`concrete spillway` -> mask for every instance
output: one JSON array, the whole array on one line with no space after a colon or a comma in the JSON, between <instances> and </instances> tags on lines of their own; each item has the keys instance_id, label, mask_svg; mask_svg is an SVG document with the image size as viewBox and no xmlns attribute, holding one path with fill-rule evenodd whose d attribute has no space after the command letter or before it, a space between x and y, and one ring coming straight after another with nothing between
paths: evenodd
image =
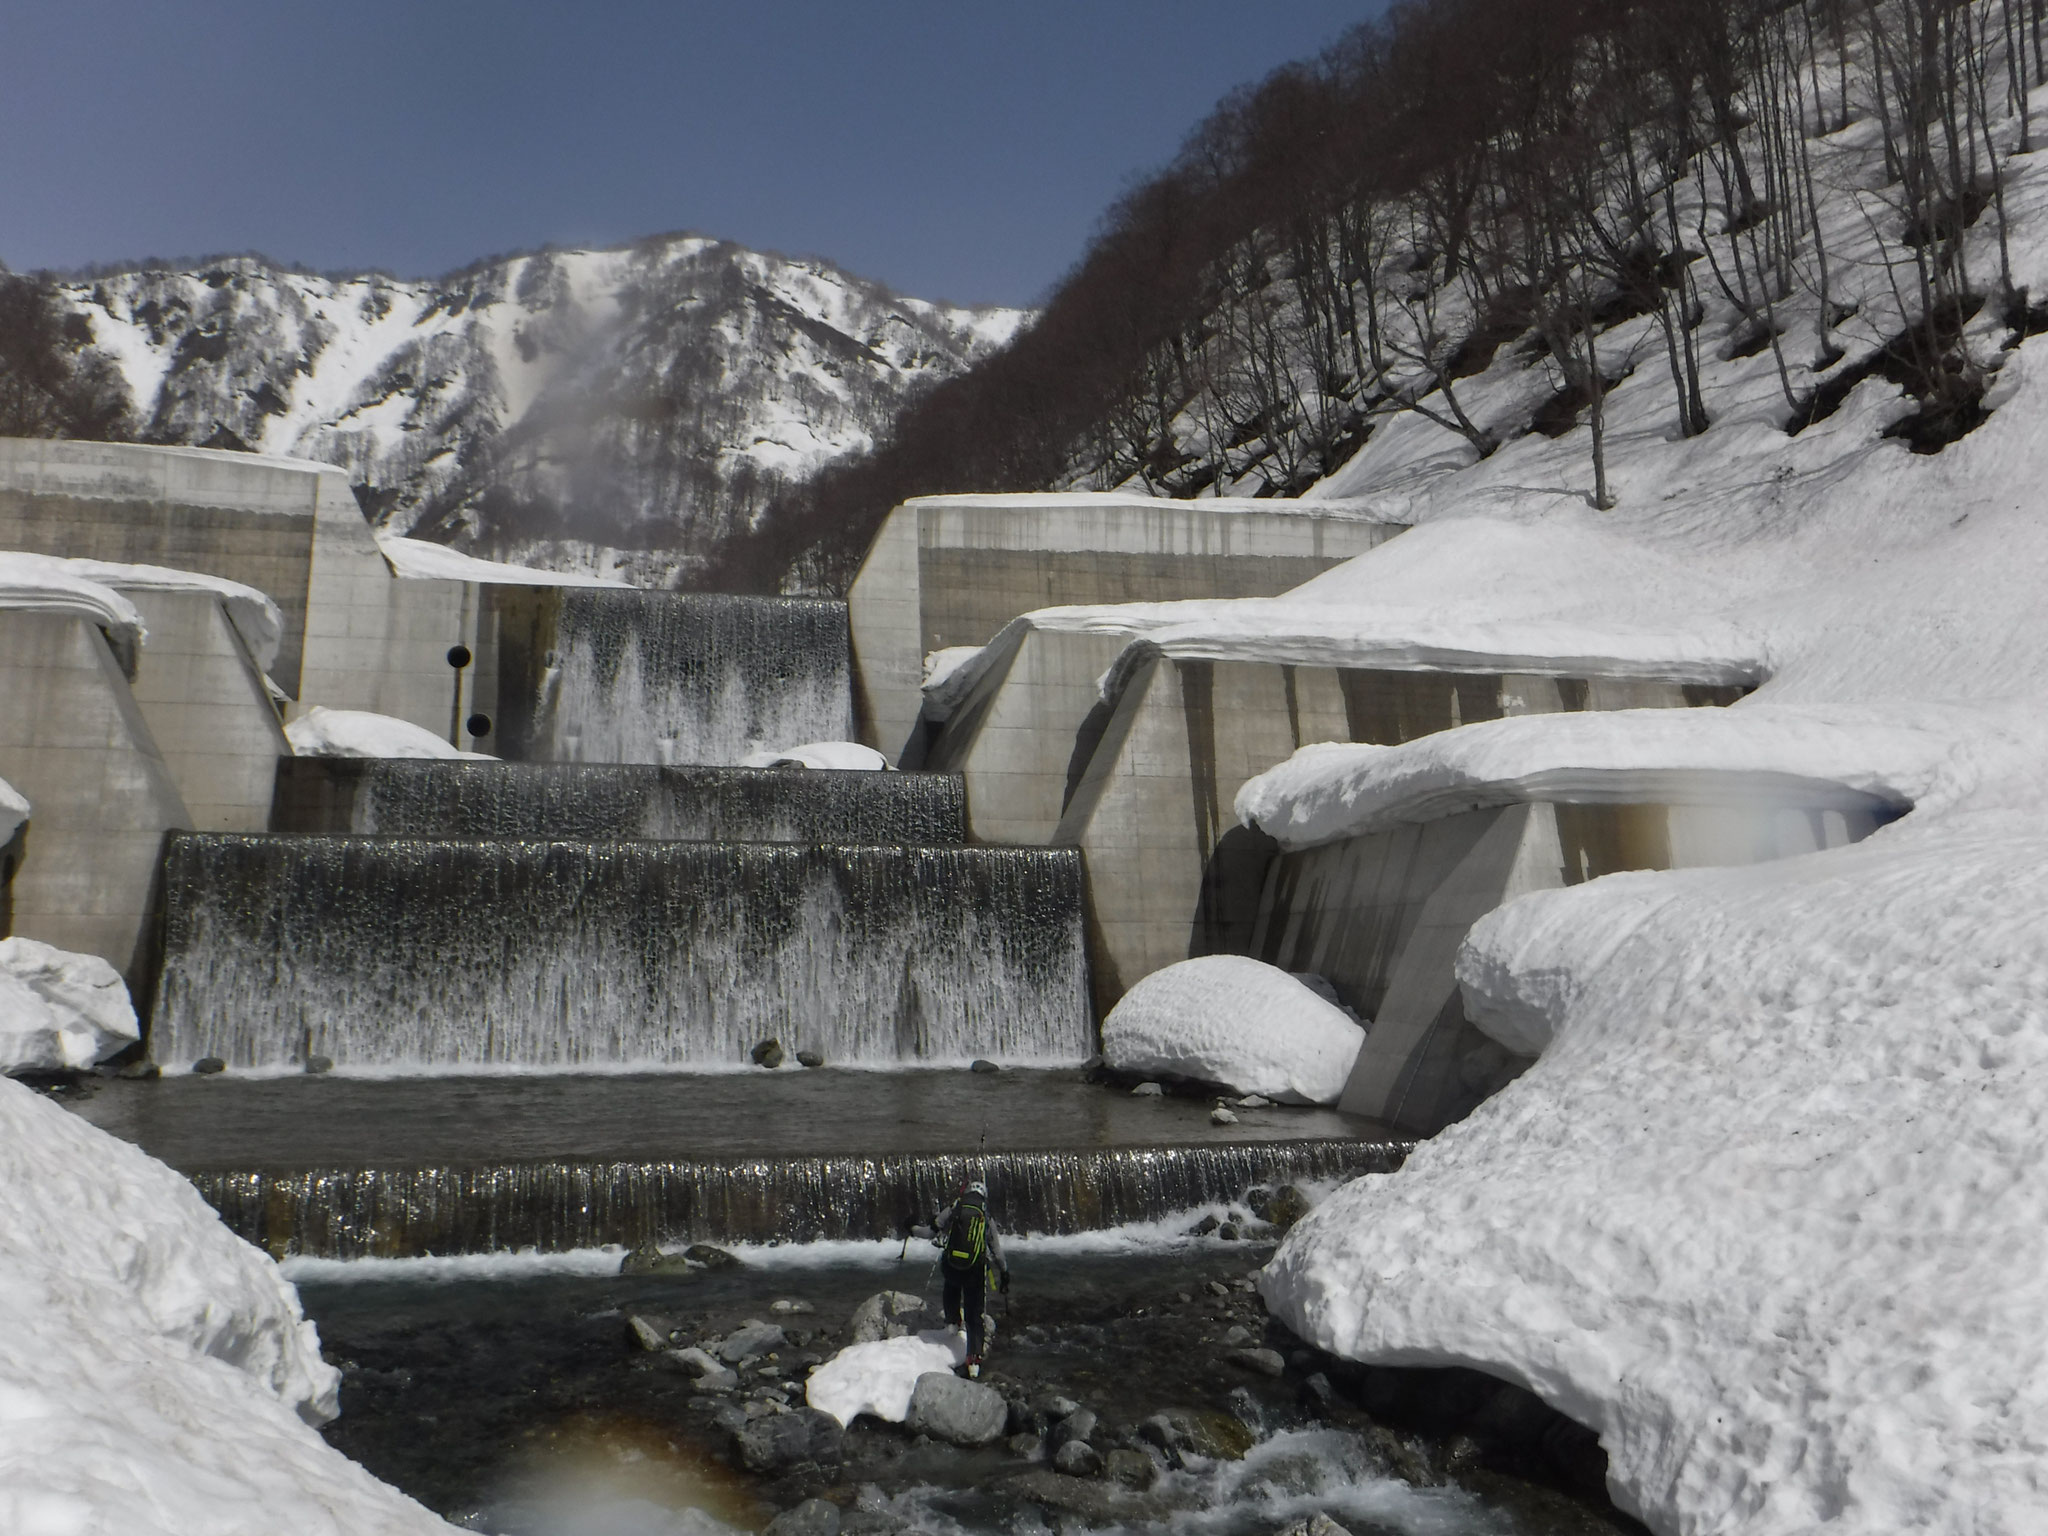
<instances>
[{"instance_id":1,"label":"concrete spillway","mask_svg":"<svg viewBox=\"0 0 2048 1536\"><path fill-rule=\"evenodd\" d=\"M891 1064L971 1059L1078 1060L1090 1051L1079 856L1066 850L179 834L171 838L164 864L164 954L151 1029L151 1054L170 1065L214 1054L239 1067L287 1066L312 1051L345 1066L432 1068L614 1064L738 1065L764 1036L842 1063Z\"/></svg>"},{"instance_id":2,"label":"concrete spillway","mask_svg":"<svg viewBox=\"0 0 2048 1536\"><path fill-rule=\"evenodd\" d=\"M964 786L958 776L689 766L480 762L413 759L288 758L280 762L272 830L292 833L598 840L639 839L941 845L966 841Z\"/></svg>"},{"instance_id":3,"label":"concrete spillway","mask_svg":"<svg viewBox=\"0 0 2048 1536\"><path fill-rule=\"evenodd\" d=\"M733 765L757 749L848 738L851 733L850 652L845 604L820 600L568 588L500 598L498 753L528 761Z\"/></svg>"},{"instance_id":4,"label":"concrete spillway","mask_svg":"<svg viewBox=\"0 0 2048 1536\"><path fill-rule=\"evenodd\" d=\"M192 1181L238 1235L273 1252L340 1258L632 1246L661 1241L801 1241L890 1237L905 1212L939 1210L970 1175L1003 1191L996 1215L1006 1230L1053 1233L1096 1230L1239 1198L1254 1185L1345 1178L1397 1168L1401 1155L1382 1142L1316 1140L1219 1147L1170 1147L928 1156L826 1157L741 1161L542 1162L465 1168L351 1169L195 1174Z\"/></svg>"},{"instance_id":5,"label":"concrete spillway","mask_svg":"<svg viewBox=\"0 0 2048 1536\"><path fill-rule=\"evenodd\" d=\"M1237 1199L1251 1186L1337 1178L1398 1168L1409 1144L1370 1122L1324 1110L1246 1109L1237 1125L1212 1126L1206 1099L1137 1099L1063 1071L853 1073L828 1070L691 1076L675 1074L468 1076L402 1079L182 1077L146 1084L110 1084L74 1109L188 1174L238 1233L275 1251L335 1257L575 1248L614 1243L890 1237L905 1210L934 1210L968 1174L986 1179L1005 1230L1072 1233Z\"/></svg>"}]
</instances>

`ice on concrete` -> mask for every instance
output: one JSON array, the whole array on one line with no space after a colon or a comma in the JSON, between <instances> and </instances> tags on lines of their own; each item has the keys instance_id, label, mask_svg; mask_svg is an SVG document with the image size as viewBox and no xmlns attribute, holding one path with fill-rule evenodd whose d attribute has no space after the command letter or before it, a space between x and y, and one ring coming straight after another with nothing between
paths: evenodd
<instances>
[{"instance_id":1,"label":"ice on concrete","mask_svg":"<svg viewBox=\"0 0 2048 1536\"><path fill-rule=\"evenodd\" d=\"M1114 1007L1102 1026L1103 1057L1116 1070L1142 1075L1171 1075L1224 1085L1242 1094L1260 1094L1286 1104L1331 1104L1339 1098L1364 1039L1364 1030L1353 1016L1286 971L1246 957L1221 955L1191 959L1156 971L1137 982Z\"/></svg>"},{"instance_id":2,"label":"ice on concrete","mask_svg":"<svg viewBox=\"0 0 2048 1536\"><path fill-rule=\"evenodd\" d=\"M88 1067L137 1041L140 1027L124 980L111 964L99 957L68 952L26 937L0 938L0 1072Z\"/></svg>"},{"instance_id":3,"label":"ice on concrete","mask_svg":"<svg viewBox=\"0 0 2048 1536\"><path fill-rule=\"evenodd\" d=\"M0 1081L0 1451L0 1531L81 1536L270 1536L281 1530L340 1536L425 1536L453 1529L331 1448L313 1427L335 1413L338 1376L323 1360L295 1293L266 1256L231 1235L188 1182L165 1166L13 1082Z\"/></svg>"},{"instance_id":4,"label":"ice on concrete","mask_svg":"<svg viewBox=\"0 0 2048 1536\"><path fill-rule=\"evenodd\" d=\"M905 1421L918 1376L930 1371L951 1371L966 1360L964 1334L951 1330L925 1330L916 1334L848 1346L813 1371L806 1386L807 1404L849 1425L862 1412L896 1424Z\"/></svg>"},{"instance_id":5,"label":"ice on concrete","mask_svg":"<svg viewBox=\"0 0 2048 1536\"><path fill-rule=\"evenodd\" d=\"M1953 740L1938 718L1904 721L1862 711L1820 711L1758 705L1732 710L1655 709L1510 717L1430 735L1396 746L1324 743L1302 747L1291 759L1245 782L1236 799L1236 816L1292 850L1484 807L1533 800L1569 803L1759 805L1781 802L1811 808L1903 810L1934 788Z\"/></svg>"},{"instance_id":6,"label":"ice on concrete","mask_svg":"<svg viewBox=\"0 0 2048 1536\"><path fill-rule=\"evenodd\" d=\"M760 768L795 767L829 770L879 771L887 768L886 758L876 750L855 742L833 741L808 743L787 748L759 750L741 759L740 766Z\"/></svg>"},{"instance_id":7,"label":"ice on concrete","mask_svg":"<svg viewBox=\"0 0 2048 1536\"><path fill-rule=\"evenodd\" d=\"M527 567L482 559L442 545L378 530L377 545L400 578L438 578L499 585L582 586L625 588L632 584L607 577Z\"/></svg>"},{"instance_id":8,"label":"ice on concrete","mask_svg":"<svg viewBox=\"0 0 2048 1536\"><path fill-rule=\"evenodd\" d=\"M491 755L458 749L431 731L408 721L370 712L333 709L315 705L286 727L286 737L295 754L302 756L328 756L358 758L431 758L492 760Z\"/></svg>"}]
</instances>

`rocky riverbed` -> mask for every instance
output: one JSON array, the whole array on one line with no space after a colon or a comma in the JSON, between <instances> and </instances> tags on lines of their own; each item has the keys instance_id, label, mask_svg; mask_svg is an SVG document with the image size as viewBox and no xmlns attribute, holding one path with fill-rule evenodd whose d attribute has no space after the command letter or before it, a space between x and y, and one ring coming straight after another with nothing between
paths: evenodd
<instances>
[{"instance_id":1,"label":"rocky riverbed","mask_svg":"<svg viewBox=\"0 0 2048 1536\"><path fill-rule=\"evenodd\" d=\"M301 1268L300 1287L331 1359L344 1370L343 1415L327 1432L336 1446L458 1523L502 1536L711 1536L720 1526L792 1536L893 1536L897 1532L1156 1530L1195 1536L1269 1536L1322 1514L1357 1536L1391 1531L1561 1536L1641 1529L1603 1504L1598 1446L1522 1392L1467 1372L1365 1371L1307 1349L1267 1317L1250 1278L1271 1251L1247 1213L1220 1212L1207 1234L1017 1242L1012 1294L991 1300L996 1330L985 1394L962 1393L954 1411L987 1419L963 1434L933 1408L900 1425L862 1415L846 1426L806 1405L806 1378L853 1339L937 1325L938 1289L929 1254L868 1243L753 1250L733 1264L669 1264L663 1273L579 1273L509 1262Z\"/></svg>"}]
</instances>

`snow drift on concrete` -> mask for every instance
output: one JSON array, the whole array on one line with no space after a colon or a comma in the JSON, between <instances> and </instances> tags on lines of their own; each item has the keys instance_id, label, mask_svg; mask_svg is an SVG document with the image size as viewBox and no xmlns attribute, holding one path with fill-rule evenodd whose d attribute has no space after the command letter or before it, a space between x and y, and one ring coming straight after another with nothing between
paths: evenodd
<instances>
[{"instance_id":1,"label":"snow drift on concrete","mask_svg":"<svg viewBox=\"0 0 2048 1536\"><path fill-rule=\"evenodd\" d=\"M76 575L121 591L208 592L220 599L230 619L261 669L267 672L276 659L283 635L283 617L277 605L264 591L214 575L143 564L127 564L86 559L66 559L59 562Z\"/></svg>"},{"instance_id":2,"label":"snow drift on concrete","mask_svg":"<svg viewBox=\"0 0 2048 1536\"><path fill-rule=\"evenodd\" d=\"M23 796L4 780L0 780L0 845L6 844L29 819L31 811L30 803Z\"/></svg>"},{"instance_id":3,"label":"snow drift on concrete","mask_svg":"<svg viewBox=\"0 0 2048 1536\"><path fill-rule=\"evenodd\" d=\"M806 1386L807 1404L849 1425L862 1412L892 1423L906 1420L918 1376L931 1371L949 1371L966 1360L964 1335L951 1330L926 1330L916 1334L848 1346L813 1371Z\"/></svg>"},{"instance_id":4,"label":"snow drift on concrete","mask_svg":"<svg viewBox=\"0 0 2048 1536\"><path fill-rule=\"evenodd\" d=\"M611 578L579 573L539 569L484 559L442 545L380 530L375 536L379 548L400 578L448 579L491 584L625 588L631 584Z\"/></svg>"},{"instance_id":5,"label":"snow drift on concrete","mask_svg":"<svg viewBox=\"0 0 2048 1536\"><path fill-rule=\"evenodd\" d=\"M1125 1072L1193 1078L1287 1103L1328 1105L1338 1100L1365 1036L1357 1020L1287 972L1241 956L1210 956L1183 961L1142 978L1114 1007L1102 1026L1103 1056L1112 1067Z\"/></svg>"},{"instance_id":6,"label":"snow drift on concrete","mask_svg":"<svg viewBox=\"0 0 2048 1536\"><path fill-rule=\"evenodd\" d=\"M432 732L409 721L369 712L332 709L315 705L286 727L286 737L296 755L362 758L427 758L492 760L491 755L458 749Z\"/></svg>"},{"instance_id":7,"label":"snow drift on concrete","mask_svg":"<svg viewBox=\"0 0 2048 1536\"><path fill-rule=\"evenodd\" d=\"M1304 848L1406 822L1423 822L1477 808L1534 799L1573 803L1751 805L1783 800L1810 807L1902 811L1933 786L1952 739L1936 720L1899 721L1853 711L1788 710L1763 704L1737 710L1651 709L1506 718L1430 735L1396 746L1324 743L1303 747L1290 760L1247 781L1235 799L1238 819L1275 837L1285 849Z\"/></svg>"},{"instance_id":8,"label":"snow drift on concrete","mask_svg":"<svg viewBox=\"0 0 2048 1536\"><path fill-rule=\"evenodd\" d=\"M138 645L147 634L140 613L129 600L109 586L72 569L73 561L20 552L0 552L0 611L8 609L82 614L119 641Z\"/></svg>"},{"instance_id":9,"label":"snow drift on concrete","mask_svg":"<svg viewBox=\"0 0 2048 1536\"><path fill-rule=\"evenodd\" d=\"M18 1084L0 1081L0 1439L0 1530L85 1536L271 1536L279 1530L333 1536L406 1536L453 1529L332 1450L311 1426L335 1412L337 1375L321 1360L314 1331L272 1261L231 1235L185 1180L132 1146L96 1130Z\"/></svg>"},{"instance_id":10,"label":"snow drift on concrete","mask_svg":"<svg viewBox=\"0 0 2048 1536\"><path fill-rule=\"evenodd\" d=\"M23 936L0 939L0 1072L88 1067L138 1040L140 1028L124 981L114 967L99 957L67 952Z\"/></svg>"},{"instance_id":11,"label":"snow drift on concrete","mask_svg":"<svg viewBox=\"0 0 2048 1536\"><path fill-rule=\"evenodd\" d=\"M856 742L833 741L808 743L782 749L761 749L741 759L740 766L762 768L789 767L830 770L880 771L887 768L886 760L880 752Z\"/></svg>"}]
</instances>

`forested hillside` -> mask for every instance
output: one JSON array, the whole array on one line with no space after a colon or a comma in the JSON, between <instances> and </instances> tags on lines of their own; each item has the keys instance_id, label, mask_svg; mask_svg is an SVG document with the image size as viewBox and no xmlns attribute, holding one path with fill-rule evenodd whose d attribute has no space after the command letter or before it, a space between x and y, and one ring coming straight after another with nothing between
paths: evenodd
<instances>
[{"instance_id":1,"label":"forested hillside","mask_svg":"<svg viewBox=\"0 0 2048 1536\"><path fill-rule=\"evenodd\" d=\"M915 403L882 446L785 492L727 556L726 580L755 585L835 585L848 579L880 514L903 495L947 490L1134 486L1165 495L1301 493L1399 416L1427 419L1469 460L1529 431L1583 435L1593 499L1607 501L1603 432L1608 394L1657 373L1669 382L1673 435L1710 431L1718 409L1702 361L1769 356L1789 433L1831 413L1863 379L1882 378L1906 400L1884 429L1934 452L1984 419L1987 386L2011 345L2048 319L2013 275L2008 161L2034 147L2026 92L2044 81L2044 7L2024 0L1432 0L1356 30L1328 51L1224 102L1169 164L1110 210L1094 243L1017 344Z\"/></svg>"}]
</instances>

